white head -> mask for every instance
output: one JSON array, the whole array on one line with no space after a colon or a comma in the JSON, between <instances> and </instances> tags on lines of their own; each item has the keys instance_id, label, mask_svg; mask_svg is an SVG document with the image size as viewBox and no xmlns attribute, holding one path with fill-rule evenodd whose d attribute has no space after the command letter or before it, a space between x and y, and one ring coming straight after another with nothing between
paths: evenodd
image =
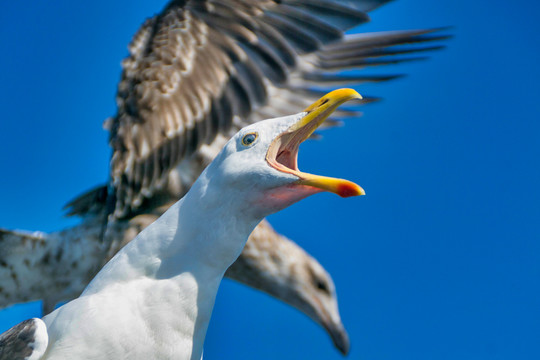
<instances>
[{"instance_id":1,"label":"white head","mask_svg":"<svg viewBox=\"0 0 540 360\"><path fill-rule=\"evenodd\" d=\"M349 89L340 89L327 94L302 112L297 114L258 122L242 129L232 137L222 150L201 176L205 189L223 189L232 190L231 195L241 197L240 201L247 206L254 215L261 218L280 210L310 195L323 191L333 192L343 197L363 195L364 191L358 185L346 180L326 177L300 172L297 165L298 146L311 135L338 106L348 100L362 98L356 91Z\"/></svg>"}]
</instances>

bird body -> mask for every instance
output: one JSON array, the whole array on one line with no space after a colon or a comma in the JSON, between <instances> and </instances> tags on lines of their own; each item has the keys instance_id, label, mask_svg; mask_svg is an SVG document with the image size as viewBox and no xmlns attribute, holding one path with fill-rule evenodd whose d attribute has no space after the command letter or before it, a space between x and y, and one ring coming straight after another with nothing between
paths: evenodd
<instances>
[{"instance_id":1,"label":"bird body","mask_svg":"<svg viewBox=\"0 0 540 360\"><path fill-rule=\"evenodd\" d=\"M72 359L97 357L105 350L111 359L129 358L134 359L200 359L204 338L219 285L226 270L240 254L250 233L262 218L254 216L244 206L232 200L240 195L232 191L216 194L205 171L185 196L168 210L153 224L144 230L109 262L91 282L80 297L43 318L47 325L52 343L47 354L54 354L55 359ZM121 319L112 325L110 319ZM103 345L103 334L108 334ZM73 348L72 343L80 344ZM81 342L89 346L80 346Z\"/></svg>"},{"instance_id":2,"label":"bird body","mask_svg":"<svg viewBox=\"0 0 540 360\"><path fill-rule=\"evenodd\" d=\"M96 358L105 349L110 359L167 359L171 358L188 359L200 359L204 338L217 291L225 270L239 254L251 230L256 224L255 220L243 222L224 220L227 207L208 212L202 201L191 200L189 194L173 206L151 226L145 230L110 261L89 285L81 297L67 304L44 318L52 342L49 352L59 359ZM208 226L208 222L203 220L216 215L223 221L212 223L212 233L201 229ZM216 236L223 229L230 237ZM81 345L81 341L89 346L69 346L75 342ZM241 223L240 228L234 225Z\"/></svg>"}]
</instances>

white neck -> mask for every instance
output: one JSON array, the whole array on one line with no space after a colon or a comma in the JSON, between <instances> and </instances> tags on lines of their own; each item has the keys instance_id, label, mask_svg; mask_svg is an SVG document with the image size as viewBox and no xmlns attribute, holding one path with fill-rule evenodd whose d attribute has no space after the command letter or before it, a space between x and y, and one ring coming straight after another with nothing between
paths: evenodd
<instances>
[{"instance_id":1,"label":"white neck","mask_svg":"<svg viewBox=\"0 0 540 360\"><path fill-rule=\"evenodd\" d=\"M204 339L219 285L224 273L240 254L250 233L262 218L256 217L245 204L236 199L246 198L231 191L224 193L215 193L219 186L212 186L212 181L219 181L207 177L204 172L185 197L174 205L154 223L148 227L118 253L102 270L88 286L82 296L111 291L117 292L129 302L142 302L153 305L145 307L143 318L150 322L154 321L156 329L163 325L154 319L164 319L164 313L168 327L180 330L177 338L171 337L170 341L178 343L178 337L189 339L182 347L192 347L189 359L200 360ZM135 295L131 289L140 289Z\"/></svg>"}]
</instances>

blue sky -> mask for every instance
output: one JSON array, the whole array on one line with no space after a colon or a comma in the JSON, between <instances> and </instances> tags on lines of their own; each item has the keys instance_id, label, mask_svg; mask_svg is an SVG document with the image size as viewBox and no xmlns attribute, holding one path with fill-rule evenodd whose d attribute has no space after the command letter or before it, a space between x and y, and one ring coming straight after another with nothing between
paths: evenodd
<instances>
[{"instance_id":1,"label":"blue sky","mask_svg":"<svg viewBox=\"0 0 540 360\"><path fill-rule=\"evenodd\" d=\"M540 44L537 5L527 1L457 1L400 0L371 13L372 23L357 29L361 31L394 30L452 25L455 38L447 42L448 49L430 54L431 60L369 70L373 73L405 73L409 76L389 83L358 87L359 93L384 97L384 102L364 107L364 117L348 122L345 128L328 130L322 141L305 143L300 152L300 167L306 171L352 179L364 187L367 196L344 200L330 194L316 195L270 218L273 225L313 254L331 272L338 290L342 317L352 339L351 359L540 359L540 250L539 239L540 199L539 182ZM61 207L79 193L106 180L109 152L101 121L114 114L116 85L128 41L145 18L159 11L166 1L121 0L81 2L59 1L5 2L0 5L0 41L3 50L0 59L0 200L0 227L44 231L58 230L75 222L64 218ZM226 280L220 289L205 348L205 359L340 359L324 332L300 313L259 293ZM39 315L36 304L16 307L0 312L0 331L28 317Z\"/></svg>"}]
</instances>

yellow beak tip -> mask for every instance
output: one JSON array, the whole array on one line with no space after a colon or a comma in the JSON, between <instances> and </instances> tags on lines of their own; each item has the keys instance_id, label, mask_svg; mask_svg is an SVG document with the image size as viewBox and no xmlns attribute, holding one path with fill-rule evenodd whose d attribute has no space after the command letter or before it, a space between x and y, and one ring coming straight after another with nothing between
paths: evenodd
<instances>
[{"instance_id":1,"label":"yellow beak tip","mask_svg":"<svg viewBox=\"0 0 540 360\"><path fill-rule=\"evenodd\" d=\"M340 99L344 102L345 101L355 99L363 99L363 98L356 90L348 88L341 88L343 89L338 89L331 92L326 95L325 94L325 98Z\"/></svg>"}]
</instances>

